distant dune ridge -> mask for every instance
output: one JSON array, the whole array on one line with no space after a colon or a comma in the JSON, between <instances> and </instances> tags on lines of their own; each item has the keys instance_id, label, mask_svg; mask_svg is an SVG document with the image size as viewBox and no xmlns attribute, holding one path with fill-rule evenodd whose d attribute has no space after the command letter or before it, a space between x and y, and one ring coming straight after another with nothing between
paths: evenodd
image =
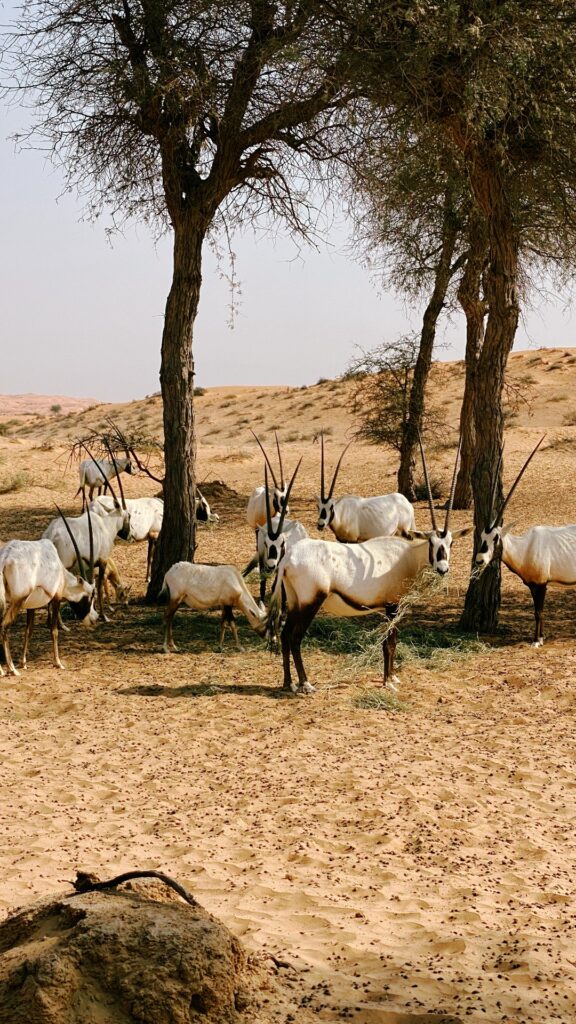
<instances>
[{"instance_id":1,"label":"distant dune ridge","mask_svg":"<svg viewBox=\"0 0 576 1024\"><path fill-rule=\"evenodd\" d=\"M58 395L39 395L31 393L15 395L0 395L0 416L12 416L37 414L45 415L51 412L53 406L60 406L63 413L74 412L80 412L89 407L99 403L96 398L80 398Z\"/></svg>"}]
</instances>

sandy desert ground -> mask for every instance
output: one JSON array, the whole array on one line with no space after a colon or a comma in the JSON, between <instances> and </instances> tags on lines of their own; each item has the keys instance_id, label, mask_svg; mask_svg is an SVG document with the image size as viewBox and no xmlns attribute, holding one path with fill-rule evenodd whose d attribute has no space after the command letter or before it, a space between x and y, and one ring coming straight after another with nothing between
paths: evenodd
<instances>
[{"instance_id":1,"label":"sandy desert ground","mask_svg":"<svg viewBox=\"0 0 576 1024\"><path fill-rule=\"evenodd\" d=\"M417 629L447 646L418 659L405 643L399 702L378 708L380 667L361 661L356 650L370 642L368 621L346 629L320 618L303 652L319 692L307 700L282 695L280 662L242 622L243 653L217 648L218 618L182 612L174 620L180 655L161 654L161 611L143 606L145 547L120 544L117 561L133 586L134 602L88 633L75 625L60 645L67 672L52 669L48 631L37 625L28 672L0 680L0 748L3 786L0 801L0 910L5 913L43 894L64 891L79 867L105 877L136 868L156 868L180 880L253 951L270 953L283 961L294 1004L281 1020L353 1021L357 1024L411 1024L453 1020L507 1024L567 1024L576 1018L576 908L574 899L576 650L575 595L571 590L552 590L547 601L547 643L540 651L531 648L532 610L527 588L505 573L500 634L458 650L451 632L462 604L470 555L468 539L455 548L446 586L416 603L401 626L409 639ZM333 460L351 425L345 382L328 382L304 389L209 389L199 400L199 478L225 484L214 490L220 525L200 531L198 558L247 564L254 543L243 514L248 493L260 481L261 464L249 426L270 442L277 426L290 467L304 454L292 509L313 532L319 454L313 438L326 427ZM576 354L568 348L515 354L510 370L529 390L529 404L509 413L505 479L510 480L545 428L548 436L509 512L519 529L538 522L567 523L576 519ZM67 439L113 415L122 423L159 432L161 409L157 396L134 404L44 415L0 406L0 419L12 421L0 437L0 491L17 478L17 488L0 495L0 538L36 538L53 515L54 501L78 512L76 467L67 464ZM338 492L381 493L395 488L393 456L360 444L353 446L342 469ZM434 393L453 429L447 441L430 452L431 471L448 485L454 454L461 364L435 368ZM154 492L150 480L126 477L127 496ZM417 523L427 526L427 507L417 505ZM456 513L455 525L469 523L470 513Z\"/></svg>"}]
</instances>

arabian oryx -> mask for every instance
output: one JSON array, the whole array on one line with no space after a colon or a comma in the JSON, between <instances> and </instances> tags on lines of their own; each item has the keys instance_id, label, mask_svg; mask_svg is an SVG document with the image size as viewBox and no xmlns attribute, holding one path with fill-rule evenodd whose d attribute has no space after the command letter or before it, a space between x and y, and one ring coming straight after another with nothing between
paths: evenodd
<instances>
[{"instance_id":1,"label":"arabian oryx","mask_svg":"<svg viewBox=\"0 0 576 1024\"><path fill-rule=\"evenodd\" d=\"M171 567L165 575L162 589L159 596L167 596L169 603L165 615L164 654L178 650L172 637L172 624L175 613L182 603L195 610L207 610L220 607L222 611L220 634L220 646L222 647L226 626L230 625L237 647L241 650L233 613L233 608L238 608L247 618L252 628L262 635L266 627L266 615L261 612L249 591L238 569L231 565L208 565L185 562L178 562Z\"/></svg>"},{"instance_id":2,"label":"arabian oryx","mask_svg":"<svg viewBox=\"0 0 576 1024\"><path fill-rule=\"evenodd\" d=\"M492 509L491 524L481 533L479 549L475 560L477 565L485 569L493 559L499 559L529 587L533 599L535 619L534 646L539 647L544 643L543 628L543 610L548 584L576 585L576 524L558 527L536 526L519 535L512 534L513 524L507 527L503 525L504 512L529 463L544 440L544 435L521 468L507 496L498 511L494 514L494 501L501 456L494 482L491 505Z\"/></svg>"},{"instance_id":3,"label":"arabian oryx","mask_svg":"<svg viewBox=\"0 0 576 1024\"><path fill-rule=\"evenodd\" d=\"M275 437L279 463L280 477L280 484L277 479L267 453L256 434L251 430L264 456L265 462L269 469L274 483L274 489L272 498L274 513L279 514L284 510L289 512L287 490L284 478L282 458L278 438L275 431ZM258 542L257 531L259 526L264 526L267 522L265 486L258 486L252 493L247 504L247 518L248 524L256 533L256 542Z\"/></svg>"},{"instance_id":4,"label":"arabian oryx","mask_svg":"<svg viewBox=\"0 0 576 1024\"><path fill-rule=\"evenodd\" d=\"M114 505L112 509L91 517L89 509L79 517L67 518L63 523L59 517L50 522L42 537L52 540L65 567L70 568L77 562L78 550L85 561L92 542L94 551L93 558L94 563L98 568L98 582L97 587L99 612L104 621L109 621L104 613L103 600L104 579L107 561L110 557L116 538L128 539L130 531L130 514L127 510L119 473L116 473L122 499L122 507L117 500L110 481L108 485L112 490Z\"/></svg>"},{"instance_id":5,"label":"arabian oryx","mask_svg":"<svg viewBox=\"0 0 576 1024\"><path fill-rule=\"evenodd\" d=\"M76 616L85 625L90 625L97 620L98 615L94 608L94 585L78 553L79 577L71 573L63 566L54 545L48 538L35 541L11 540L0 549L0 631L8 672L19 675L12 658L8 636L9 629L23 608L28 612L20 667L26 668L29 643L33 628L36 608L48 607L55 668L64 668L59 656L58 641L58 624L60 603L68 599ZM0 675L4 674L0 665Z\"/></svg>"},{"instance_id":6,"label":"arabian oryx","mask_svg":"<svg viewBox=\"0 0 576 1024\"><path fill-rule=\"evenodd\" d=\"M260 576L260 605L263 610L266 590L266 580L270 573L266 566L273 565L275 569L278 562L288 548L292 546L297 542L308 537L307 532L303 525L296 520L286 519L286 512L290 495L294 481L302 460L301 458L294 471L286 492L286 501L281 513L274 516L271 515L268 474L267 466L265 466L265 482L266 524L258 527L256 532L257 538L257 553L241 573L245 577L258 565Z\"/></svg>"},{"instance_id":7,"label":"arabian oryx","mask_svg":"<svg viewBox=\"0 0 576 1024\"><path fill-rule=\"evenodd\" d=\"M130 522L128 539L137 542L148 541L147 557L146 582L149 582L154 551L162 525L164 506L162 499L155 497L143 497L134 499L126 499L126 507L130 515ZM93 501L91 507L96 514L107 516L114 508L114 498L104 494Z\"/></svg>"},{"instance_id":8,"label":"arabian oryx","mask_svg":"<svg viewBox=\"0 0 576 1024\"><path fill-rule=\"evenodd\" d=\"M454 496L459 450L457 454L444 528L439 531L436 522L425 458L422 452L433 529L427 533L413 533L414 537L426 538L423 542L397 537L379 537L357 544L341 545L319 540L302 540L289 549L280 562L268 618L268 627L273 635L279 619L283 589L286 597L287 615L282 632L283 688L295 692L313 693L315 689L308 680L301 656L301 642L312 621L321 608L336 616L351 616L382 613L391 621L383 640L384 671L383 684L395 688L398 680L394 673L394 658L397 640L397 629L394 622L400 601L408 592L421 572L428 566L441 575L448 573L451 546L454 539L470 532L471 528L450 532L449 521ZM298 676L298 688L292 681L290 659L292 655Z\"/></svg>"},{"instance_id":9,"label":"arabian oryx","mask_svg":"<svg viewBox=\"0 0 576 1024\"><path fill-rule=\"evenodd\" d=\"M89 491L88 500L92 501L96 488L99 495L109 487L109 482L120 470L132 475L132 465L129 458L119 458L115 456L110 460L102 459L96 460L91 457L81 462L79 468L79 475L80 485L75 496L82 493L82 511L86 506L86 487Z\"/></svg>"},{"instance_id":10,"label":"arabian oryx","mask_svg":"<svg viewBox=\"0 0 576 1024\"><path fill-rule=\"evenodd\" d=\"M414 510L409 501L400 493L394 493L364 498L353 495L347 495L335 500L333 495L342 460L351 442L343 450L336 466L328 494L325 490L324 438L321 432L321 494L318 500L318 517L317 528L321 531L329 527L340 542L360 542L378 537L411 534L415 528Z\"/></svg>"}]
</instances>

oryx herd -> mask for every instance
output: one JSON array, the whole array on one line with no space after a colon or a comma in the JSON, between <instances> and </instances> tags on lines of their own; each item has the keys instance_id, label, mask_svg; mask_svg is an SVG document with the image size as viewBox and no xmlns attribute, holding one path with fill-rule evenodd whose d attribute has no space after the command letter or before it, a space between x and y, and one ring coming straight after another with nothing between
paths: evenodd
<instances>
[{"instance_id":1,"label":"oryx herd","mask_svg":"<svg viewBox=\"0 0 576 1024\"><path fill-rule=\"evenodd\" d=\"M169 602L164 618L164 653L177 650L172 634L173 617L180 604L202 610L221 608L220 644L228 624L238 645L233 609L239 608L257 634L275 637L280 628L284 688L292 692L313 693L302 659L300 643L320 609L337 616L384 615L388 621L383 640L383 682L393 688L399 683L394 671L398 606L427 567L443 577L448 572L453 541L473 529L449 530L459 456L458 449L443 526L437 524L424 450L420 444L432 529L416 530L413 506L399 493L367 497L333 495L347 445L341 454L326 492L324 437L320 436L321 467L317 530L331 529L335 540L312 540L299 520L289 518L289 502L301 461L286 484L279 440L276 436L279 477L261 441L254 435L264 457L264 484L254 488L247 505L247 523L255 531L256 551L242 574L235 566L175 563L165 575L162 595ZM84 625L106 618L104 606L112 584L118 600L127 600L128 588L124 587L111 554L117 538L148 543L146 581L150 578L154 549L162 526L163 500L155 496L125 500L120 472L133 473L129 458L94 459L89 451L80 466L81 515L67 518L59 511L38 541L11 540L0 546L0 639L8 672L18 675L10 649L9 630L22 609L27 615L21 664L25 669L36 609L47 608L56 667L62 668L58 646L61 603L66 600ZM526 468L540 446L543 438L528 457L501 507L494 510L497 472L492 495L492 514L479 540L476 562L478 572L498 558L528 586L533 596L535 616L535 647L543 643L542 612L548 583L576 584L576 525L557 527L538 526L516 536L503 523L504 512ZM198 522L219 521L199 492L195 510ZM260 601L257 605L243 578L258 567L260 578ZM265 608L266 579L275 575L269 606ZM118 484L119 498L114 491L113 477ZM292 661L298 681L292 681Z\"/></svg>"}]
</instances>

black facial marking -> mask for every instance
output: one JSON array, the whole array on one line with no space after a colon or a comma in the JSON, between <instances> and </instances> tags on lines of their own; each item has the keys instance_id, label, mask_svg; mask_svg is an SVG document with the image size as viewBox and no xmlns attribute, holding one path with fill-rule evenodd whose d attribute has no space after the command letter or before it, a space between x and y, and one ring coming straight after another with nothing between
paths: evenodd
<instances>
[{"instance_id":1,"label":"black facial marking","mask_svg":"<svg viewBox=\"0 0 576 1024\"><path fill-rule=\"evenodd\" d=\"M208 522L208 512L206 504L200 500L196 508L196 520L200 522Z\"/></svg>"},{"instance_id":2,"label":"black facial marking","mask_svg":"<svg viewBox=\"0 0 576 1024\"><path fill-rule=\"evenodd\" d=\"M481 545L479 549L479 553L486 554L488 551L488 545L486 540L484 540Z\"/></svg>"},{"instance_id":3,"label":"black facial marking","mask_svg":"<svg viewBox=\"0 0 576 1024\"><path fill-rule=\"evenodd\" d=\"M268 556L269 560L273 560L278 558L278 553L277 548L275 544L270 545L270 546L268 550Z\"/></svg>"},{"instance_id":4,"label":"black facial marking","mask_svg":"<svg viewBox=\"0 0 576 1024\"><path fill-rule=\"evenodd\" d=\"M93 598L86 595L76 602L71 600L70 604L75 617L80 620L84 619L89 613L93 602Z\"/></svg>"}]
</instances>

